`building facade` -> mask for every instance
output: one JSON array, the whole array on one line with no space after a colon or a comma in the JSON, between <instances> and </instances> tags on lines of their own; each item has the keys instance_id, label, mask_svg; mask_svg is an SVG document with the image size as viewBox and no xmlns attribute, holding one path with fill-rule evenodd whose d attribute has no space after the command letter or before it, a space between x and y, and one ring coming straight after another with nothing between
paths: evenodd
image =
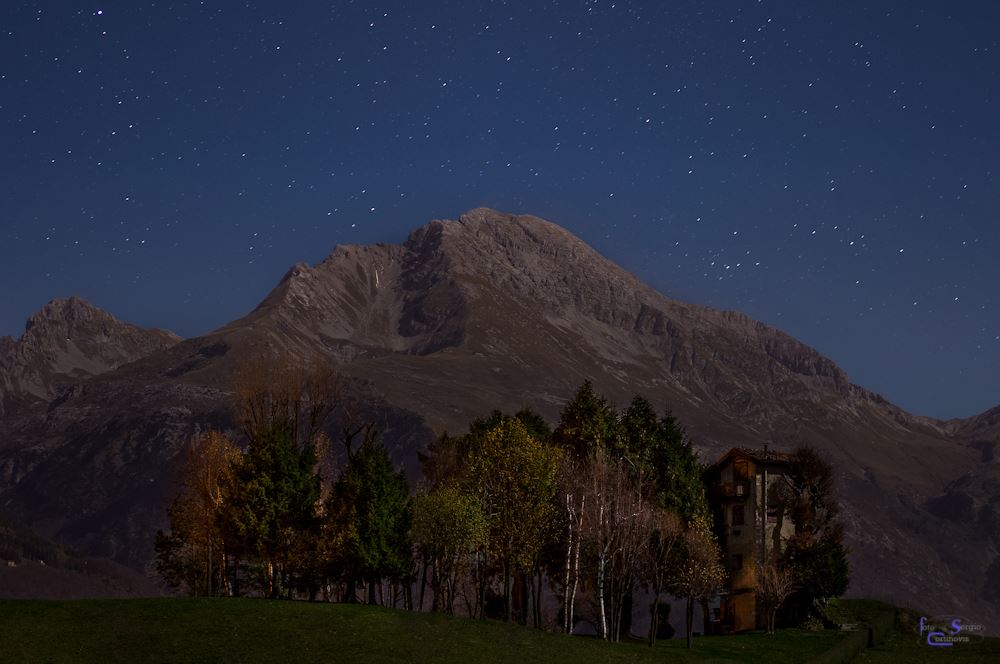
<instances>
[{"instance_id":1,"label":"building facade","mask_svg":"<svg viewBox=\"0 0 1000 664\"><path fill-rule=\"evenodd\" d=\"M784 507L783 490L786 476L791 468L791 455L765 449L734 448L722 456L709 470L707 475L709 496L715 515L716 528L729 580L727 587L712 618L714 630L724 633L739 632L763 627L765 618L758 605L755 588L755 570L758 565L781 553L787 540L794 534L794 527Z\"/></svg>"}]
</instances>

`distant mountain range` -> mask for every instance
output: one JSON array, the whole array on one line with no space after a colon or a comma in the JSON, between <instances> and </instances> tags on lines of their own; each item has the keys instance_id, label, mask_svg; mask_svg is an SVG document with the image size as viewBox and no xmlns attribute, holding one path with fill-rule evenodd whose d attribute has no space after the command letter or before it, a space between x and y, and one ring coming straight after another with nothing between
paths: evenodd
<instances>
[{"instance_id":1,"label":"distant mountain range","mask_svg":"<svg viewBox=\"0 0 1000 664\"><path fill-rule=\"evenodd\" d=\"M22 340L0 340L0 510L28 523L41 534L139 569L147 569L155 530L165 525L164 507L174 493L177 453L193 434L208 426L229 426L229 387L234 366L268 347L306 358L320 352L336 361L355 407L377 422L397 460L417 476L416 454L438 433L463 431L471 419L495 408L511 411L530 405L554 423L563 404L585 378L622 407L636 393L670 409L684 423L705 461L734 446L792 447L804 443L820 448L836 466L854 572L851 594L878 597L940 613L951 612L985 624L1000 625L1000 478L994 449L1000 439L1000 407L970 420L944 422L911 414L856 384L828 358L780 331L739 314L678 302L659 294L560 227L541 219L477 208L453 221L433 221L413 232L404 243L338 247L318 265L296 264L253 312L205 336L181 341L167 332L130 327L79 300L55 301L33 317Z\"/></svg>"}]
</instances>

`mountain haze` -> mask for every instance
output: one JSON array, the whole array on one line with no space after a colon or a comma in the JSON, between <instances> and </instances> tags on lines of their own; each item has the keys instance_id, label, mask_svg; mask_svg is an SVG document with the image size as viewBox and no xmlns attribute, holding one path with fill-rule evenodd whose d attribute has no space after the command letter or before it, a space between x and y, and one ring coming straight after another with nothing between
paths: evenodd
<instances>
[{"instance_id":1,"label":"mountain haze","mask_svg":"<svg viewBox=\"0 0 1000 664\"><path fill-rule=\"evenodd\" d=\"M338 247L318 265L296 264L253 312L205 336L180 342L164 337L160 348L123 361L113 370L71 374L76 384L45 405L45 389L2 423L8 444L0 446L0 507L32 523L41 533L140 568L152 557L152 533L164 524L164 506L175 490L173 471L180 448L200 428L229 425L229 387L234 366L268 348L307 358L319 352L335 360L357 407L379 424L396 459L416 474L416 453L440 431L462 432L472 418L496 408L512 411L529 405L554 422L563 404L585 378L622 407L635 393L671 410L685 424L704 460L711 461L731 446L818 447L835 464L855 571L851 592L996 623L998 605L991 602L986 571L996 558L1000 538L938 505L960 477L991 477L997 466L982 442L1000 438L995 418L946 423L909 414L878 395L856 385L831 360L780 331L742 315L679 302L658 293L559 226L538 218L477 208L452 221L435 220L414 231L402 244ZM975 482L972 499L980 508L996 504L989 483Z\"/></svg>"}]
</instances>

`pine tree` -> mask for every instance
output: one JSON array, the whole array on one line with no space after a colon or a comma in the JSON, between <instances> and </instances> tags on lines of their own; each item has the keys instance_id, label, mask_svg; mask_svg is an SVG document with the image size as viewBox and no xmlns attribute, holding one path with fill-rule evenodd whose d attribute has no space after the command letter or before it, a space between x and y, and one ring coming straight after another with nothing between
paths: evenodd
<instances>
[{"instance_id":1,"label":"pine tree","mask_svg":"<svg viewBox=\"0 0 1000 664\"><path fill-rule=\"evenodd\" d=\"M413 575L413 563L408 535L411 517L411 502L408 483L404 473L395 469L383 445L374 437L369 437L351 457L343 475L334 488L331 500L339 509L342 530L349 533L346 561L349 588L353 589L359 581L367 585L367 603L377 603L376 590L387 580L393 585L409 581Z\"/></svg>"},{"instance_id":2,"label":"pine tree","mask_svg":"<svg viewBox=\"0 0 1000 664\"><path fill-rule=\"evenodd\" d=\"M224 515L226 530L238 544L241 551L260 565L261 589L266 596L274 598L289 595L292 589L290 581L294 571L290 566L295 551L301 544L300 539L318 529L316 506L320 493L320 477L315 473L316 457L313 445L299 446L294 439L292 428L285 422L277 421L267 428L257 431L246 453L237 464L226 496L228 507Z\"/></svg>"},{"instance_id":3,"label":"pine tree","mask_svg":"<svg viewBox=\"0 0 1000 664\"><path fill-rule=\"evenodd\" d=\"M604 398L595 392L591 383L588 379L580 387L561 413L559 423L552 435L552 440L555 445L565 450L572 456L579 459L591 458L598 448L608 449L616 447L619 434L617 414Z\"/></svg>"}]
</instances>

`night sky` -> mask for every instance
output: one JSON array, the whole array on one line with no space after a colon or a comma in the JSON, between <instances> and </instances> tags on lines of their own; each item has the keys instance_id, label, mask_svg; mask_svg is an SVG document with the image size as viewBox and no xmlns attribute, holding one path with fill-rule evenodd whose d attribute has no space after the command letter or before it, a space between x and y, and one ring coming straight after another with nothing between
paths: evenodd
<instances>
[{"instance_id":1,"label":"night sky","mask_svg":"<svg viewBox=\"0 0 1000 664\"><path fill-rule=\"evenodd\" d=\"M27 316L53 297L79 294L127 321L197 336L249 311L295 261L318 262L338 243L397 242L431 218L451 218L476 205L539 215L561 224L670 297L750 313L828 354L857 381L917 413L943 417L969 416L1000 403L1000 98L1000 2L705 1L415 2L10 2L0 15L0 334L20 335Z\"/></svg>"}]
</instances>

